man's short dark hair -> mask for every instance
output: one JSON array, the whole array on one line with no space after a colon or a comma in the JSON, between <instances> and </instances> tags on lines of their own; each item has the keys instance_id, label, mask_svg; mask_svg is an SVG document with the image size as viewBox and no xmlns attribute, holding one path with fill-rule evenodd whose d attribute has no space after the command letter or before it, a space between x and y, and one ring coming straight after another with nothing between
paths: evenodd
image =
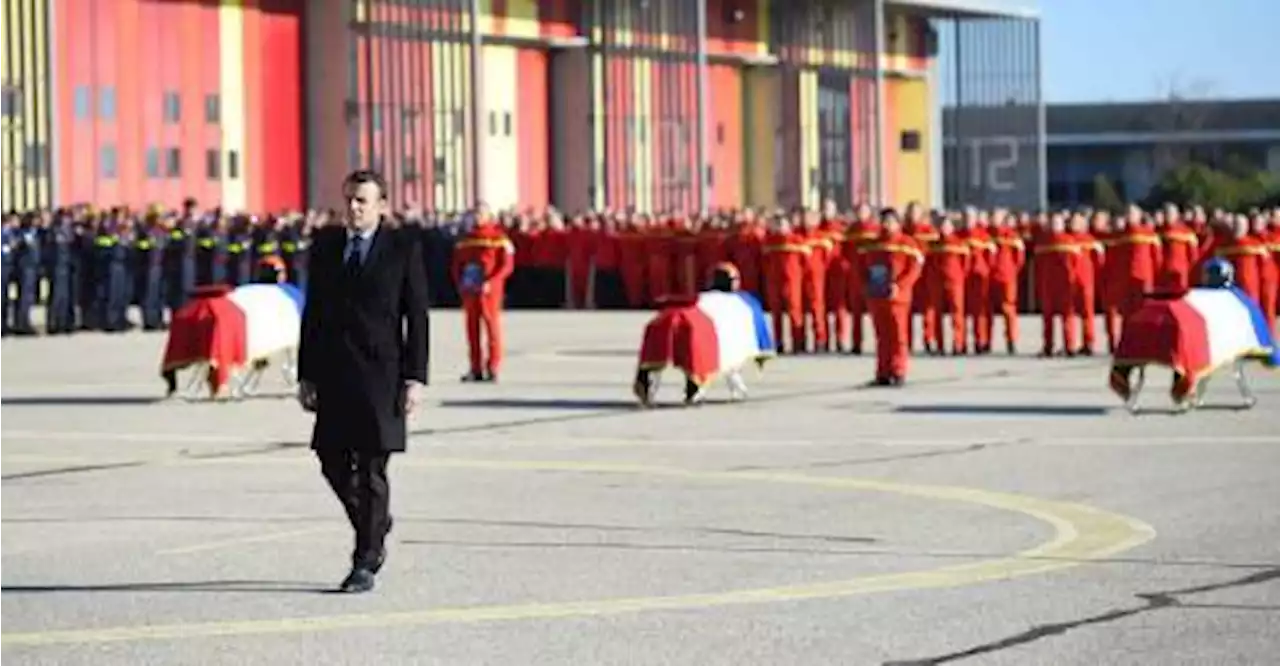
<instances>
[{"instance_id":1,"label":"man's short dark hair","mask_svg":"<svg viewBox=\"0 0 1280 666\"><path fill-rule=\"evenodd\" d=\"M386 181L382 174L376 171L369 169L359 169L350 173L344 180L343 184L344 190L348 187L353 187L361 185L365 183L373 183L377 185L379 189L381 199L386 199L388 192Z\"/></svg>"}]
</instances>

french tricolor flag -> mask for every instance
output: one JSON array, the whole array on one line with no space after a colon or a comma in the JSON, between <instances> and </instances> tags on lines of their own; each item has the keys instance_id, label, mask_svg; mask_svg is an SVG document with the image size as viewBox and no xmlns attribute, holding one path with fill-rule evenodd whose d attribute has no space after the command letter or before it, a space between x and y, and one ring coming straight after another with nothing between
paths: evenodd
<instances>
[{"instance_id":1,"label":"french tricolor flag","mask_svg":"<svg viewBox=\"0 0 1280 666\"><path fill-rule=\"evenodd\" d=\"M1177 375L1172 398L1180 402L1193 394L1198 383L1218 369L1242 359L1258 359L1271 368L1280 365L1280 357L1270 325L1256 302L1239 288L1195 288L1176 298L1155 298L1146 300L1136 312L1126 319L1120 343L1114 355L1111 387L1123 398L1129 398L1128 369L1152 364L1170 367Z\"/></svg>"}]
</instances>

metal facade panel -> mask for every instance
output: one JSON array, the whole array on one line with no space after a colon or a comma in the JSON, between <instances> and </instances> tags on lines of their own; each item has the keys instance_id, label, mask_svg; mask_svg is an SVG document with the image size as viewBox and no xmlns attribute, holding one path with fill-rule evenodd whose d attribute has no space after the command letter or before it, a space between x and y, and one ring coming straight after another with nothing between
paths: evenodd
<instances>
[{"instance_id":1,"label":"metal facade panel","mask_svg":"<svg viewBox=\"0 0 1280 666\"><path fill-rule=\"evenodd\" d=\"M1030 209L1044 205L1045 167L1039 33L1038 21L1019 19L958 19L937 22L943 120L944 199L948 205L1001 206Z\"/></svg>"}]
</instances>

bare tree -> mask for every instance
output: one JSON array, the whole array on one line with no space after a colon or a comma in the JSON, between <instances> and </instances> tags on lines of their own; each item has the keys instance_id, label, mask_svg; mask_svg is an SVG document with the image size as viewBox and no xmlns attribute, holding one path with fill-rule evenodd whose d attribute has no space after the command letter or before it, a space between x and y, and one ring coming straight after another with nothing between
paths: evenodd
<instances>
[{"instance_id":1,"label":"bare tree","mask_svg":"<svg viewBox=\"0 0 1280 666\"><path fill-rule=\"evenodd\" d=\"M1216 86L1208 79L1197 78L1188 80L1179 73L1174 73L1164 77L1159 77L1156 84L1158 97L1163 101L1153 106L1145 120L1149 130L1157 134L1171 134L1201 130L1208 122L1214 109L1208 101ZM1159 143L1154 146L1153 169L1157 177L1167 171L1192 162L1192 153L1189 143Z\"/></svg>"}]
</instances>

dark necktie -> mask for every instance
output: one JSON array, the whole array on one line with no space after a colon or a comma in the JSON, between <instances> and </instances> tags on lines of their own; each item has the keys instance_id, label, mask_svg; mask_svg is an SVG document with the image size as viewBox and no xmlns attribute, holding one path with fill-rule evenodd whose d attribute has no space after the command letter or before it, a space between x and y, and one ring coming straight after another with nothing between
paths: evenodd
<instances>
[{"instance_id":1,"label":"dark necktie","mask_svg":"<svg viewBox=\"0 0 1280 666\"><path fill-rule=\"evenodd\" d=\"M352 237L349 243L350 251L345 266L347 273L355 275L359 273L362 265L362 258L365 239L361 236L357 235Z\"/></svg>"}]
</instances>

